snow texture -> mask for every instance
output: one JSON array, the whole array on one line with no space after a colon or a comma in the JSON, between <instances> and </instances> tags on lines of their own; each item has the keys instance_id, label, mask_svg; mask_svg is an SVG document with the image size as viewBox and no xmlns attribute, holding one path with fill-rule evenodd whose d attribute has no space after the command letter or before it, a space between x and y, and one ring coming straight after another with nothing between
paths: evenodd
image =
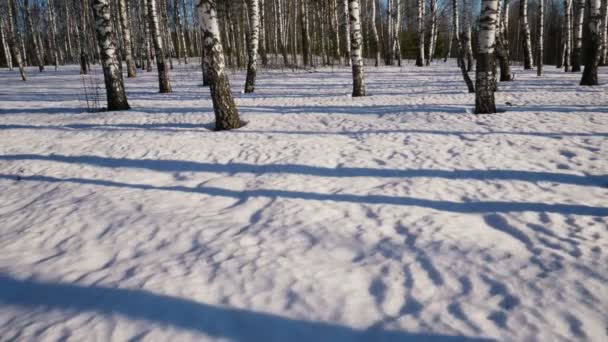
<instances>
[{"instance_id":1,"label":"snow texture","mask_svg":"<svg viewBox=\"0 0 608 342\"><path fill-rule=\"evenodd\" d=\"M132 111L83 113L81 82L77 65L42 73L29 69L27 82L20 81L15 71L0 70L0 340L30 341L81 340L146 341L458 341L462 340L545 341L607 341L608 305L608 86L579 87L579 73L565 73L549 66L541 78L515 67L516 81L501 85L495 99L503 113L481 116L470 115L475 98L467 92L453 60L426 68L405 67L365 68L369 97L351 98L351 69L320 69L313 72L261 71L255 94L239 94L246 76L241 71L230 75L237 104L247 126L230 132L211 132L213 114L208 89L201 87L197 62L171 71L175 93L157 95L156 72L142 73L135 79L124 78ZM600 69L600 80L608 79L607 69Z\"/></svg>"}]
</instances>

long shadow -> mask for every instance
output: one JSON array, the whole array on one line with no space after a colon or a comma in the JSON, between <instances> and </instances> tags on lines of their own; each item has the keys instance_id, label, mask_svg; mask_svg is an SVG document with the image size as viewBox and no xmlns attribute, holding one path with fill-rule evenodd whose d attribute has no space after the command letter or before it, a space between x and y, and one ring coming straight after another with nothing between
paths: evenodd
<instances>
[{"instance_id":1,"label":"long shadow","mask_svg":"<svg viewBox=\"0 0 608 342\"><path fill-rule=\"evenodd\" d=\"M395 197L380 195L325 194L308 192L264 189L238 191L214 187L198 187L194 188L182 186L166 186L162 187L144 184L135 184L93 179L73 178L58 178L46 176L21 176L0 174L0 179L57 183L61 182L109 187L126 188L145 190L172 191L201 194L213 196L229 197L244 201L251 197L263 197L275 199L280 198L287 198L305 200L328 201L367 204L380 204L418 207L456 213L483 213L508 212L524 212L528 211L542 213L557 213L566 215L570 214L588 216L608 216L608 207L600 207L572 204L552 204L529 202L505 202L497 201L475 202L458 202L422 199L409 197Z\"/></svg>"},{"instance_id":2,"label":"long shadow","mask_svg":"<svg viewBox=\"0 0 608 342\"><path fill-rule=\"evenodd\" d=\"M73 164L82 164L110 168L123 168L144 169L163 172L205 172L235 174L241 173L260 174L296 174L325 177L334 177L338 178L351 177L411 178L418 178L422 177L455 180L469 179L482 181L499 180L535 182L551 182L587 186L608 186L608 175L580 175L535 171L511 170L449 170L427 169L383 169L348 167L329 168L325 167L294 164L265 164L261 165L238 163L220 164L178 160L134 159L92 156L41 155L31 154L15 154L13 155L0 155L0 160L13 161L30 160L49 161Z\"/></svg>"},{"instance_id":3,"label":"long shadow","mask_svg":"<svg viewBox=\"0 0 608 342\"><path fill-rule=\"evenodd\" d=\"M367 130L343 131L304 131L298 130L290 131L268 130L233 130L232 133L256 134L279 134L302 135L319 135L323 136L332 135L357 136L367 134L420 134L454 136L481 136L504 135L523 136L542 137L559 139L563 137L608 137L608 132L532 132L510 131L454 131L432 130L402 129L365 129ZM17 130L21 129L26 130L42 129L53 130L101 130L106 131L129 130L149 130L156 131L177 132L187 130L197 132L213 130L213 123L163 122L165 123L153 123L133 124L129 123L103 124L82 124L48 125L0 124L0 130Z\"/></svg>"},{"instance_id":4,"label":"long shadow","mask_svg":"<svg viewBox=\"0 0 608 342\"><path fill-rule=\"evenodd\" d=\"M47 282L33 279L23 280L14 278L7 274L0 273L0 304L47 310L63 310L71 313L91 312L107 315L117 314L130 319L143 320L157 324L204 334L216 338L225 338L238 342L258 341L262 342L271 341L383 341L387 342L408 341L490 341L489 339L396 331L385 330L381 328L362 330L330 323L300 320L267 313L234 308L211 305L186 299L158 294L143 290L113 288L98 286L84 286L76 284Z\"/></svg>"}]
</instances>

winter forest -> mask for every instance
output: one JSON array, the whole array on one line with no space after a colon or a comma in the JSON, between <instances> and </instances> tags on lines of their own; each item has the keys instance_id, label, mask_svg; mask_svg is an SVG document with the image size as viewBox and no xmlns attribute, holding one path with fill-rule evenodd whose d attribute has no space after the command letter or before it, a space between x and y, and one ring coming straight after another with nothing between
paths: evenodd
<instances>
[{"instance_id":1,"label":"winter forest","mask_svg":"<svg viewBox=\"0 0 608 342\"><path fill-rule=\"evenodd\" d=\"M0 0L0 341L328 341L608 341L608 0Z\"/></svg>"}]
</instances>

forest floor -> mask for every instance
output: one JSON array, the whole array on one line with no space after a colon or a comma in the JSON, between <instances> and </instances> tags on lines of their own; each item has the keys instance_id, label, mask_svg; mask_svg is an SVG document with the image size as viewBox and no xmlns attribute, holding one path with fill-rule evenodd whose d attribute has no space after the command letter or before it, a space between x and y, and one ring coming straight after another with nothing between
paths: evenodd
<instances>
[{"instance_id":1,"label":"forest floor","mask_svg":"<svg viewBox=\"0 0 608 342\"><path fill-rule=\"evenodd\" d=\"M125 79L132 111L84 113L82 79L75 65L38 73L28 68L29 81L22 83L16 71L0 70L0 340L227 341L448 341L471 340L606 341L608 330L608 86L578 87L580 74L567 74L547 65L544 78L517 67L515 82L500 84L496 102L506 113L473 116L474 95L468 94L453 61L425 68L405 67L366 68L367 98L351 98L351 72L346 68L305 71L260 70L255 94L241 94L245 74L236 71L230 78L245 127L231 132L211 132L213 113L207 89L201 87L197 62L172 70L173 94L159 95L156 73L140 72L137 79ZM86 79L103 83L100 71ZM608 81L608 69L601 69L601 81Z\"/></svg>"}]
</instances>

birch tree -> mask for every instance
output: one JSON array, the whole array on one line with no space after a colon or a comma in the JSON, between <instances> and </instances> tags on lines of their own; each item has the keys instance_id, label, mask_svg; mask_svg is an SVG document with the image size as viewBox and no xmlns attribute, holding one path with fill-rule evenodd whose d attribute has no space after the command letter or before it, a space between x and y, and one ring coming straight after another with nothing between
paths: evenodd
<instances>
[{"instance_id":1,"label":"birch tree","mask_svg":"<svg viewBox=\"0 0 608 342\"><path fill-rule=\"evenodd\" d=\"M6 36L3 21L3 19L0 15L0 37L4 55L6 60L7 65L11 71L13 70L13 66L12 61L11 54L8 41L7 40Z\"/></svg>"},{"instance_id":2,"label":"birch tree","mask_svg":"<svg viewBox=\"0 0 608 342\"><path fill-rule=\"evenodd\" d=\"M473 54L472 45L471 22L471 7L470 0L463 0L463 24L462 33L463 47L465 50L465 55L467 63L466 65L467 71L471 71L473 66Z\"/></svg>"},{"instance_id":3,"label":"birch tree","mask_svg":"<svg viewBox=\"0 0 608 342\"><path fill-rule=\"evenodd\" d=\"M163 44L157 10L157 5L156 0L148 0L148 15L150 30L152 34L152 38L155 52L155 56L157 64L157 69L159 81L159 93L171 93L172 90L170 82L163 48Z\"/></svg>"},{"instance_id":4,"label":"birch tree","mask_svg":"<svg viewBox=\"0 0 608 342\"><path fill-rule=\"evenodd\" d=\"M343 0L342 22L341 27L342 25L342 32L344 33L345 51L344 49L345 61L346 65L350 66L352 62L352 54L353 48L351 47L352 33L351 34L352 29L349 26L349 17L350 5L349 0ZM352 24L352 17L350 21ZM349 60L349 53L351 57Z\"/></svg>"},{"instance_id":5,"label":"birch tree","mask_svg":"<svg viewBox=\"0 0 608 342\"><path fill-rule=\"evenodd\" d=\"M571 53L572 29L571 31L572 23L572 18L571 14L572 0L564 0L564 24L563 33L565 37L564 42L564 50L562 58L563 58L564 71L568 72L570 68Z\"/></svg>"},{"instance_id":6,"label":"birch tree","mask_svg":"<svg viewBox=\"0 0 608 342\"><path fill-rule=\"evenodd\" d=\"M241 127L241 123L238 112L231 93L229 81L224 69L225 64L218 22L216 0L198 0L197 8L200 19L203 43L205 50L205 61L208 65L209 76L211 80L210 85L210 91L214 107L216 130L224 130L235 129Z\"/></svg>"},{"instance_id":7,"label":"birch tree","mask_svg":"<svg viewBox=\"0 0 608 342\"><path fill-rule=\"evenodd\" d=\"M481 15L479 21L479 37L478 52L476 70L476 81L475 114L490 114L496 112L494 93L494 55L495 49L498 0L481 0Z\"/></svg>"},{"instance_id":8,"label":"birch tree","mask_svg":"<svg viewBox=\"0 0 608 342\"><path fill-rule=\"evenodd\" d=\"M431 0L430 5L430 41L428 45L428 54L426 62L426 65L430 65L430 64L434 57L435 51L435 46L437 31L437 5L436 0Z\"/></svg>"},{"instance_id":9,"label":"birch tree","mask_svg":"<svg viewBox=\"0 0 608 342\"><path fill-rule=\"evenodd\" d=\"M475 88L471 79L467 71L467 68L464 61L465 52L460 37L464 35L460 30L459 25L459 5L458 0L452 0L453 18L452 22L453 26L454 38L456 40L458 65L460 67L463 78L470 94L475 92Z\"/></svg>"},{"instance_id":10,"label":"birch tree","mask_svg":"<svg viewBox=\"0 0 608 342\"><path fill-rule=\"evenodd\" d=\"M571 57L571 72L577 72L581 71L581 56L583 41L583 24L584 18L585 0L574 0L575 7L573 12L574 12L573 35L574 33L573 41L573 45Z\"/></svg>"},{"instance_id":11,"label":"birch tree","mask_svg":"<svg viewBox=\"0 0 608 342\"><path fill-rule=\"evenodd\" d=\"M538 56L537 57L537 76L542 76L543 72L544 58L544 17L545 19L544 10L544 0L538 0L538 14L537 12L538 19L537 28L538 32L537 51Z\"/></svg>"},{"instance_id":12,"label":"birch tree","mask_svg":"<svg viewBox=\"0 0 608 342\"><path fill-rule=\"evenodd\" d=\"M125 57L127 66L127 73L129 78L136 77L136 70L135 63L133 57L132 45L131 36L131 23L127 11L127 7L126 0L118 0L118 4L122 31L123 45L125 53Z\"/></svg>"},{"instance_id":13,"label":"birch tree","mask_svg":"<svg viewBox=\"0 0 608 342\"><path fill-rule=\"evenodd\" d=\"M371 18L372 36L375 52L375 67L378 67L380 62L380 44L378 32L377 28L376 1L378 0L371 0Z\"/></svg>"},{"instance_id":14,"label":"birch tree","mask_svg":"<svg viewBox=\"0 0 608 342\"><path fill-rule=\"evenodd\" d=\"M520 16L520 30L523 37L522 44L523 42L524 58L524 69L532 69L532 58L531 35L530 30L528 22L528 14L527 10L528 6L528 0L520 0L519 14Z\"/></svg>"},{"instance_id":15,"label":"birch tree","mask_svg":"<svg viewBox=\"0 0 608 342\"><path fill-rule=\"evenodd\" d=\"M29 0L24 0L23 5L25 16L27 31L31 39L35 57L36 57L36 61L40 72L44 71L44 62L41 49L36 38L31 16L29 4Z\"/></svg>"},{"instance_id":16,"label":"birch tree","mask_svg":"<svg viewBox=\"0 0 608 342\"><path fill-rule=\"evenodd\" d=\"M608 64L608 0L604 0L601 6L601 13L600 36L601 44L600 55L600 65L604 65Z\"/></svg>"},{"instance_id":17,"label":"birch tree","mask_svg":"<svg viewBox=\"0 0 608 342\"><path fill-rule=\"evenodd\" d=\"M350 21L350 47L351 49L350 54L352 67L353 83L353 90L352 97L366 96L366 92L364 79L364 75L362 53L362 38L360 20L360 15L359 0L349 0L348 5Z\"/></svg>"},{"instance_id":18,"label":"birch tree","mask_svg":"<svg viewBox=\"0 0 608 342\"><path fill-rule=\"evenodd\" d=\"M424 19L424 0L417 0L417 19L416 23L417 27L417 49L416 66L421 67L425 65L424 58L425 60L425 54Z\"/></svg>"},{"instance_id":19,"label":"birch tree","mask_svg":"<svg viewBox=\"0 0 608 342\"><path fill-rule=\"evenodd\" d=\"M122 75L119 66L119 62L117 55L116 36L112 25L109 0L93 0L92 4L95 21L97 40L99 45L101 60L104 76L107 100L107 108L109 111L118 110L126 110L130 109L124 87Z\"/></svg>"},{"instance_id":20,"label":"birch tree","mask_svg":"<svg viewBox=\"0 0 608 342\"><path fill-rule=\"evenodd\" d=\"M598 67L600 56L600 23L601 19L600 4L600 0L588 0L589 11L588 22L588 30L585 32L589 35L586 40L585 53L585 65L580 85L584 85L589 86L598 85Z\"/></svg>"},{"instance_id":21,"label":"birch tree","mask_svg":"<svg viewBox=\"0 0 608 342\"><path fill-rule=\"evenodd\" d=\"M510 70L510 59L509 44L507 36L507 30L508 6L509 0L504 0L504 6L501 7L500 0L498 5L499 13L498 26L496 34L496 52L500 68L500 80L501 82L513 80L512 74Z\"/></svg>"},{"instance_id":22,"label":"birch tree","mask_svg":"<svg viewBox=\"0 0 608 342\"><path fill-rule=\"evenodd\" d=\"M26 81L26 76L24 68L24 64L21 56L21 52L18 43L16 35L13 14L14 0L9 0L7 8L8 20L8 25L7 29L8 37L8 43L12 56L15 60L14 61L18 66L21 78L24 81Z\"/></svg>"},{"instance_id":23,"label":"birch tree","mask_svg":"<svg viewBox=\"0 0 608 342\"><path fill-rule=\"evenodd\" d=\"M255 84L257 69L257 57L259 42L259 33L260 29L259 24L259 4L258 0L247 0L247 2L249 13L249 25L250 29L249 33L248 52L248 63L245 87L245 93L253 93L255 89Z\"/></svg>"},{"instance_id":24,"label":"birch tree","mask_svg":"<svg viewBox=\"0 0 608 342\"><path fill-rule=\"evenodd\" d=\"M396 59L398 66L401 66L401 49L399 35L401 28L401 11L400 0L397 0L396 3L392 20L393 20L392 45L391 50L394 55L394 59Z\"/></svg>"}]
</instances>

